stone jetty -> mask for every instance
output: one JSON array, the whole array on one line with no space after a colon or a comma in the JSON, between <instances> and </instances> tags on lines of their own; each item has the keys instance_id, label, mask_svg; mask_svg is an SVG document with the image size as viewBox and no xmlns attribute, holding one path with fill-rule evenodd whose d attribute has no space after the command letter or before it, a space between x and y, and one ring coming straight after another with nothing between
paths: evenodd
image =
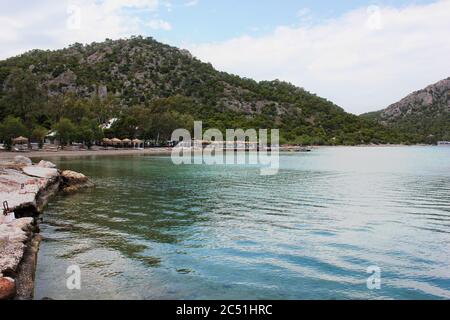
<instances>
[{"instance_id":1,"label":"stone jetty","mask_svg":"<svg viewBox=\"0 0 450 320\"><path fill-rule=\"evenodd\" d=\"M74 192L81 188L91 187L94 185L85 175L71 171L59 171L53 163L45 161L33 164L31 160L22 156L18 156L12 161L0 163L0 223L0 300L7 299L13 299L24 300L33 298L34 286L34 276L40 239L38 222L37 218L42 212L50 197L60 191L67 193Z\"/></svg>"}]
</instances>

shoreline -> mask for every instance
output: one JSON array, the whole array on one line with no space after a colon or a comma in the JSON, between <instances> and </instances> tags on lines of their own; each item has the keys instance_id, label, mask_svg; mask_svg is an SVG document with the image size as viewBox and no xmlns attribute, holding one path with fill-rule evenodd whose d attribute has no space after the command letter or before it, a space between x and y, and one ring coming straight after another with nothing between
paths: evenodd
<instances>
[{"instance_id":1,"label":"shoreline","mask_svg":"<svg viewBox=\"0 0 450 320\"><path fill-rule=\"evenodd\" d=\"M42 158L48 159L52 158L69 157L97 156L107 156L124 155L122 156L131 155L171 155L171 148L162 148L160 149L154 149L136 150L132 149L122 150L96 150L74 151L70 151L66 150L53 152L45 151L14 152L4 151L0 153L0 160L10 160L19 155L27 157L31 159Z\"/></svg>"},{"instance_id":2,"label":"shoreline","mask_svg":"<svg viewBox=\"0 0 450 320\"><path fill-rule=\"evenodd\" d=\"M87 150L73 151L65 150L52 152L48 151L11 152L9 151L4 151L0 152L0 160L11 160L20 155L33 159L46 159L66 157L102 156L119 156L142 155L147 155L164 156L171 155L172 148L156 148L154 149L150 149L138 150L134 149L116 150ZM343 145L333 146L309 146L312 150L316 149L331 148L383 148L406 147L404 148L413 147L436 147L438 146L420 144L412 145L390 144L392 145L365 145L347 146ZM290 148L281 148L280 152L289 152Z\"/></svg>"}]
</instances>

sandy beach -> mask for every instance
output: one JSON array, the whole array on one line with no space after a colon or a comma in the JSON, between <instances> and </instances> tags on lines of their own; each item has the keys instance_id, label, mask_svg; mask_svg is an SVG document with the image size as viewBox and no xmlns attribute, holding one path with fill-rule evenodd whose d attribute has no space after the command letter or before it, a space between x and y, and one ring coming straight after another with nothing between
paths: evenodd
<instances>
[{"instance_id":1,"label":"sandy beach","mask_svg":"<svg viewBox=\"0 0 450 320\"><path fill-rule=\"evenodd\" d=\"M16 156L20 155L25 156L29 158L42 158L71 157L94 156L100 156L141 155L171 155L171 148L156 148L154 149L150 149L138 150L134 149L118 150L94 150L74 151L70 151L66 150L54 152L43 151L17 152L0 152L0 159L6 160L8 159L12 159Z\"/></svg>"}]
</instances>

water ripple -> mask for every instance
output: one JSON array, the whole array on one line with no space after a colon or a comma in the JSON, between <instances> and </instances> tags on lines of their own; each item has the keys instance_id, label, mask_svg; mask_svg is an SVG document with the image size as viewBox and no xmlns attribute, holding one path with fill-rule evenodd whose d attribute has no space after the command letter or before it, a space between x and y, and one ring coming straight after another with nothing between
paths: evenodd
<instances>
[{"instance_id":1,"label":"water ripple","mask_svg":"<svg viewBox=\"0 0 450 320\"><path fill-rule=\"evenodd\" d=\"M409 299L450 298L450 176L449 149L411 148L333 148L319 150L307 155L282 155L280 174L264 178L255 167L237 166L172 166L168 157L149 157L74 159L60 161L59 165L86 173L95 180L98 188L67 197L60 197L50 205L44 217L43 232L44 238L37 273L37 297L77 298L58 287L64 277L67 263L78 263L84 270L89 286L81 294L83 298L267 299ZM367 268L375 265L382 269L382 290L372 291L366 288Z\"/></svg>"}]
</instances>

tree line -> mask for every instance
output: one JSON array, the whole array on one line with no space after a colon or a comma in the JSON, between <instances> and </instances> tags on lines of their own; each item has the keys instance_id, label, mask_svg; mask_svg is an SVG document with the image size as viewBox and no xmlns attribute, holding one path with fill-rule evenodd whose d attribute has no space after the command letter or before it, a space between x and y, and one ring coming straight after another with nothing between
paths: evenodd
<instances>
[{"instance_id":1,"label":"tree line","mask_svg":"<svg viewBox=\"0 0 450 320\"><path fill-rule=\"evenodd\" d=\"M173 131L178 128L189 128L193 127L194 117L184 114L172 109L170 100L163 99L146 104L132 106L125 108L120 106L119 98L110 95L101 100L97 95L89 98L80 98L74 93L69 92L59 95L50 96L32 72L16 69L10 76L0 96L0 140L5 144L6 148L11 149L13 139L19 136L24 136L37 143L42 147L45 139L50 132L54 132L56 138L62 146L77 142L85 144L88 148L105 137L122 139L127 138L132 139L136 138L148 140L163 141L169 140ZM103 125L112 119L117 119L110 128L101 129Z\"/></svg>"}]
</instances>

